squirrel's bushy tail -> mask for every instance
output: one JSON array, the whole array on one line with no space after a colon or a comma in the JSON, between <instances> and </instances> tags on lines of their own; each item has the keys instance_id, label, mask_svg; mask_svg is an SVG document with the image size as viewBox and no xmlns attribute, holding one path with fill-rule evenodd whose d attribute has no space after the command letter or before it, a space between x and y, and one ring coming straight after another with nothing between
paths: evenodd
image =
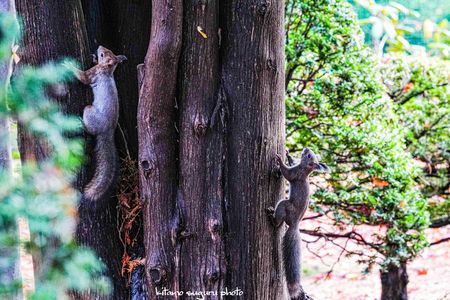
<instances>
[{"instance_id":1,"label":"squirrel's bushy tail","mask_svg":"<svg viewBox=\"0 0 450 300\"><path fill-rule=\"evenodd\" d=\"M95 156L95 161L96 167L95 172L90 182L86 186L83 193L84 198L91 201L96 201L103 197L108 191L115 181L117 170L117 156L114 141L114 131L109 131L109 132L97 135L96 137Z\"/></svg>"},{"instance_id":2,"label":"squirrel's bushy tail","mask_svg":"<svg viewBox=\"0 0 450 300\"><path fill-rule=\"evenodd\" d=\"M300 298L303 294L303 290L301 286L301 239L298 227L290 226L286 232L283 239L282 247L282 251L285 274L287 285L291 299L295 299Z\"/></svg>"}]
</instances>

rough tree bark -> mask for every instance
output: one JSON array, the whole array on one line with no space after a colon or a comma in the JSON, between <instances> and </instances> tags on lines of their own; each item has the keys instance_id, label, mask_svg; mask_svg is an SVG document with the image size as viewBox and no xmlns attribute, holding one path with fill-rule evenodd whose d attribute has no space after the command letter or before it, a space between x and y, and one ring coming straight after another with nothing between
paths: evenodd
<instances>
[{"instance_id":1,"label":"rough tree bark","mask_svg":"<svg viewBox=\"0 0 450 300\"><path fill-rule=\"evenodd\" d=\"M178 271L175 267L178 235L181 230L182 218L177 212L176 202L177 188L177 176L175 117L175 96L177 69L181 44L182 0L152 1L152 12L151 35L144 68L145 77L142 84L138 109L139 161L141 196L144 202L144 238L146 249L146 273L149 286L150 299L158 299L155 289L167 288L171 290L177 290L176 280Z\"/></svg>"},{"instance_id":2,"label":"rough tree bark","mask_svg":"<svg viewBox=\"0 0 450 300\"><path fill-rule=\"evenodd\" d=\"M271 228L265 213L267 207L273 205L281 196L281 180L274 168L275 153L284 153L284 93L283 2L270 3L263 1L248 3L225 1L219 6L218 1L196 1L184 0L183 43L180 63L177 67L181 25L181 1L153 1L151 39L145 63L145 76L141 90L138 112L140 176L142 196L145 200L145 229L146 261L151 299L156 298L155 289L181 293L190 291L218 293L212 299L221 298L221 292L234 292L246 299L281 299L286 296L281 274L278 248L280 236ZM179 108L178 115L174 109L176 96ZM178 141L174 126L176 122L179 135ZM175 95L175 77L178 88Z\"/></svg>"},{"instance_id":3,"label":"rough tree bark","mask_svg":"<svg viewBox=\"0 0 450 300\"><path fill-rule=\"evenodd\" d=\"M16 0L17 10L23 21L24 28L20 55L22 59L20 64L38 65L66 57L71 57L79 60L84 70L91 64L91 59L81 2L77 0L62 1L52 0L43 2L35 0ZM114 201L110 201L107 211L94 212L90 210L88 203L81 203L79 207L79 220L76 237L79 242L92 248L106 265L106 274L112 281L114 290L113 299L125 299L128 295L124 280L120 274L121 249L116 227L116 210ZM82 110L92 99L89 88L75 81L69 87L67 95L57 99L65 112L78 115L82 115ZM28 134L20 128L19 133L19 147L22 160L39 160L44 159L48 150L45 145ZM82 167L74 186L81 190L88 181L91 175L89 171L94 164L90 164ZM76 298L93 298L97 296L89 292L82 295L75 295ZM86 154L91 154L91 143L88 143ZM38 265L39 259L35 258L35 265Z\"/></svg>"},{"instance_id":4,"label":"rough tree bark","mask_svg":"<svg viewBox=\"0 0 450 300\"><path fill-rule=\"evenodd\" d=\"M130 60L126 66L117 68L117 81L121 104L121 121L132 157L136 156L135 144L139 136L139 172L145 219L146 269L151 300L158 298L155 289L177 291L218 291L232 290L241 289L245 299L280 299L284 296L278 251L279 238L271 228L265 214L265 208L274 204L281 196L281 180L273 168L274 153L283 153L284 93L283 2L256 1L252 3L242 3L234 0L220 1L186 1L183 21L183 0L154 1L151 15L148 1L98 1L84 1L91 51L101 44L128 56ZM23 61L36 64L65 55L81 58L84 66L89 53L79 1L72 0L61 3L54 0L44 3L19 0L27 24L33 24L37 30L25 34L26 53ZM109 274L115 285L115 300L127 297L119 274L120 248L115 240L115 202L111 201L110 209L94 219L87 206L80 209L81 222L78 233L79 240L95 249L108 265ZM152 17L151 34L146 57L138 111L138 137L135 131L136 76L133 69L143 56L150 17ZM60 99L67 111L80 114L88 99L86 91L75 83L66 98ZM43 158L46 148L21 132L21 149L24 158ZM82 188L87 178L84 168L77 185ZM37 45L37 38L44 44L43 48Z\"/></svg>"},{"instance_id":5,"label":"rough tree bark","mask_svg":"<svg viewBox=\"0 0 450 300\"><path fill-rule=\"evenodd\" d=\"M224 287L226 270L225 263L223 233L224 175L225 141L225 111L223 90L219 88L219 49L218 32L219 26L218 1L203 2L194 0L184 1L183 51L181 60L179 82L181 93L179 98L180 114L180 169L179 186L184 199L186 232L190 235L182 242L180 261L180 291L215 291L219 293ZM199 30L205 34L203 37Z\"/></svg>"},{"instance_id":6,"label":"rough tree bark","mask_svg":"<svg viewBox=\"0 0 450 300\"><path fill-rule=\"evenodd\" d=\"M22 39L20 43L19 54L21 58L19 65L41 65L47 62L69 56L79 58L84 66L88 56L85 31L81 26L82 20L81 8L78 1L68 1L64 3L57 1L49 1L44 3L40 1L16 0L16 7L18 15L22 18ZM48 150L44 142L37 140L19 126L18 133L18 139L19 149L22 161L38 161L46 158ZM72 84L69 88L67 95L58 99L66 113L81 114L82 108L87 102L87 89L82 88L79 84ZM75 184L77 188L81 188L86 178L87 170L83 168ZM39 257L34 256L35 272L39 267ZM69 28L63 31L65 27Z\"/></svg>"},{"instance_id":7,"label":"rough tree bark","mask_svg":"<svg viewBox=\"0 0 450 300\"><path fill-rule=\"evenodd\" d=\"M407 288L408 280L407 267L406 263L401 263L400 266L391 265L385 272L380 272L380 276L382 285L382 289L381 300L408 300Z\"/></svg>"},{"instance_id":8,"label":"rough tree bark","mask_svg":"<svg viewBox=\"0 0 450 300\"><path fill-rule=\"evenodd\" d=\"M252 2L226 1L222 10L227 12L223 35L222 79L229 109L229 117L227 133L227 190L226 217L228 228L226 243L228 272L227 286L240 288L244 291L246 299L284 299L285 295L282 286L278 249L280 234L276 238L265 215L265 209L281 198L281 180L273 170L273 159L276 153L284 154L284 38L283 20L284 6L283 1L270 1L261 0Z\"/></svg>"}]
</instances>

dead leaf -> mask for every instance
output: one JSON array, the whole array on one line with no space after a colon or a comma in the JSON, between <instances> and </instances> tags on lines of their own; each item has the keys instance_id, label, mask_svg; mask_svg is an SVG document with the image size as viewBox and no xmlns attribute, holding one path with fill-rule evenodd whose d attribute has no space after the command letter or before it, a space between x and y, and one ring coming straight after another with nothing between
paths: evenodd
<instances>
[{"instance_id":1,"label":"dead leaf","mask_svg":"<svg viewBox=\"0 0 450 300\"><path fill-rule=\"evenodd\" d=\"M405 93L407 93L408 92L414 88L414 84L412 82L408 82L403 88L402 92Z\"/></svg>"},{"instance_id":2,"label":"dead leaf","mask_svg":"<svg viewBox=\"0 0 450 300\"><path fill-rule=\"evenodd\" d=\"M376 177L373 177L372 182L375 187L379 188L383 188L389 186L389 182L387 181L382 180Z\"/></svg>"},{"instance_id":3,"label":"dead leaf","mask_svg":"<svg viewBox=\"0 0 450 300\"><path fill-rule=\"evenodd\" d=\"M422 276L427 275L428 271L427 273L427 269L419 269L417 272L418 275Z\"/></svg>"},{"instance_id":4,"label":"dead leaf","mask_svg":"<svg viewBox=\"0 0 450 300\"><path fill-rule=\"evenodd\" d=\"M434 23L430 20L428 19L423 22L423 33L425 38L427 39L431 39L433 35L434 27Z\"/></svg>"},{"instance_id":5,"label":"dead leaf","mask_svg":"<svg viewBox=\"0 0 450 300\"><path fill-rule=\"evenodd\" d=\"M125 252L122 258L122 264L121 271L121 275L124 276L125 272L130 260L130 256L126 253Z\"/></svg>"},{"instance_id":6,"label":"dead leaf","mask_svg":"<svg viewBox=\"0 0 450 300\"><path fill-rule=\"evenodd\" d=\"M131 274L134 268L138 266L144 266L145 264L145 260L142 258L138 259L136 259L129 262L128 269L128 273Z\"/></svg>"},{"instance_id":7,"label":"dead leaf","mask_svg":"<svg viewBox=\"0 0 450 300\"><path fill-rule=\"evenodd\" d=\"M197 25L197 30L204 39L207 39L207 35L206 34L203 30L202 27L198 26Z\"/></svg>"},{"instance_id":8,"label":"dead leaf","mask_svg":"<svg viewBox=\"0 0 450 300\"><path fill-rule=\"evenodd\" d=\"M18 56L17 52L19 48L19 45L14 45L12 48L12 58L15 64L18 64L19 63L21 59L19 55Z\"/></svg>"},{"instance_id":9,"label":"dead leaf","mask_svg":"<svg viewBox=\"0 0 450 300\"><path fill-rule=\"evenodd\" d=\"M401 202L400 200L399 206L400 208L404 208L406 205L406 201L402 200Z\"/></svg>"}]
</instances>

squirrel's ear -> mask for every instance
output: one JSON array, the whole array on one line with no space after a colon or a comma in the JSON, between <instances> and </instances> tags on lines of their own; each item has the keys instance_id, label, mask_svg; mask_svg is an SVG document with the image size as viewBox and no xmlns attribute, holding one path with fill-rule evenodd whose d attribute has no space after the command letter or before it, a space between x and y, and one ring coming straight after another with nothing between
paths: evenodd
<instances>
[{"instance_id":1,"label":"squirrel's ear","mask_svg":"<svg viewBox=\"0 0 450 300\"><path fill-rule=\"evenodd\" d=\"M127 60L127 57L124 55L117 55L116 58L118 59L119 63L123 63L122 62Z\"/></svg>"},{"instance_id":2,"label":"squirrel's ear","mask_svg":"<svg viewBox=\"0 0 450 300\"><path fill-rule=\"evenodd\" d=\"M330 169L326 164L322 163L318 163L316 166L315 170L323 173L330 173Z\"/></svg>"}]
</instances>

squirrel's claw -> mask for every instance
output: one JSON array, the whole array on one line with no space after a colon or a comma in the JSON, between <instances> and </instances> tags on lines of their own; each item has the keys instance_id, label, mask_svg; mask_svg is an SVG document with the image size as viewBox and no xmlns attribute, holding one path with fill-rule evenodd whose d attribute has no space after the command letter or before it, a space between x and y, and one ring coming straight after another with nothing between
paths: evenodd
<instances>
[{"instance_id":1,"label":"squirrel's claw","mask_svg":"<svg viewBox=\"0 0 450 300\"><path fill-rule=\"evenodd\" d=\"M271 216L273 216L273 215L275 211L274 207L270 206L271 207L266 208L266 213Z\"/></svg>"},{"instance_id":2,"label":"squirrel's claw","mask_svg":"<svg viewBox=\"0 0 450 300\"><path fill-rule=\"evenodd\" d=\"M282 155L276 154L276 162L277 166L280 166L283 162L283 158L280 156Z\"/></svg>"},{"instance_id":3,"label":"squirrel's claw","mask_svg":"<svg viewBox=\"0 0 450 300\"><path fill-rule=\"evenodd\" d=\"M275 208L271 206L271 207L266 208L266 212L267 216L269 219L269 221L273 227L277 228L277 225L275 219Z\"/></svg>"}]
</instances>

